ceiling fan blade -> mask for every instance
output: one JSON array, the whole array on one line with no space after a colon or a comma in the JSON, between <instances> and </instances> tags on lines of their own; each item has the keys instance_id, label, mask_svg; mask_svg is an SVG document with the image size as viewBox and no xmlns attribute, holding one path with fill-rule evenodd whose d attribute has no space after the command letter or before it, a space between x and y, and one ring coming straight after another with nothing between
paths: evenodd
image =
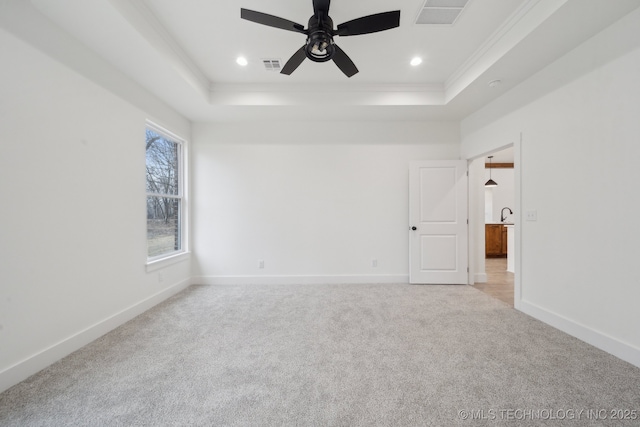
<instances>
[{"instance_id":1,"label":"ceiling fan blade","mask_svg":"<svg viewBox=\"0 0 640 427\"><path fill-rule=\"evenodd\" d=\"M330 5L330 0L313 0L314 14L314 16L318 16L318 11L322 11L324 12L324 16L328 16Z\"/></svg>"},{"instance_id":2,"label":"ceiling fan blade","mask_svg":"<svg viewBox=\"0 0 640 427\"><path fill-rule=\"evenodd\" d=\"M293 71L297 69L306 58L306 45L294 53L292 57L290 58L281 70L281 74L291 75Z\"/></svg>"},{"instance_id":3,"label":"ceiling fan blade","mask_svg":"<svg viewBox=\"0 0 640 427\"><path fill-rule=\"evenodd\" d=\"M307 33L304 29L303 25L275 16L247 9L241 8L241 18L250 21L272 27L305 34Z\"/></svg>"},{"instance_id":4,"label":"ceiling fan blade","mask_svg":"<svg viewBox=\"0 0 640 427\"><path fill-rule=\"evenodd\" d=\"M335 52L332 58L334 62L343 73L349 78L359 72L356 66L345 52L340 48L334 44Z\"/></svg>"},{"instance_id":5,"label":"ceiling fan blade","mask_svg":"<svg viewBox=\"0 0 640 427\"><path fill-rule=\"evenodd\" d=\"M386 12L371 15L352 20L339 25L335 34L341 36L349 36L373 33L398 27L400 24L400 10L396 11Z\"/></svg>"}]
</instances>

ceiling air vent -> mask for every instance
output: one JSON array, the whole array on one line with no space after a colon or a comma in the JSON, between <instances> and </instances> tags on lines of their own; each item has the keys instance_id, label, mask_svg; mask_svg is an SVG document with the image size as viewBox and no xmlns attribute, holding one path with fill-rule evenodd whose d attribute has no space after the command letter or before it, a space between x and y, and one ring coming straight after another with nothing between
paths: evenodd
<instances>
[{"instance_id":1,"label":"ceiling air vent","mask_svg":"<svg viewBox=\"0 0 640 427\"><path fill-rule=\"evenodd\" d=\"M453 25L456 21L470 0L426 0L424 7L420 12L416 20L416 24L425 25Z\"/></svg>"},{"instance_id":2,"label":"ceiling air vent","mask_svg":"<svg viewBox=\"0 0 640 427\"><path fill-rule=\"evenodd\" d=\"M269 71L274 71L279 72L281 71L281 67L280 60L278 59L263 59L263 63L266 70Z\"/></svg>"}]
</instances>

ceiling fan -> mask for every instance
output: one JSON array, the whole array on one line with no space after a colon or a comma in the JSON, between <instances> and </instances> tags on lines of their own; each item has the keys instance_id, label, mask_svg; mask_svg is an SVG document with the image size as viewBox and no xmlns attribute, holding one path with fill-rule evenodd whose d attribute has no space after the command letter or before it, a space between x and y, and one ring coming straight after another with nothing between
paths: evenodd
<instances>
[{"instance_id":1,"label":"ceiling fan","mask_svg":"<svg viewBox=\"0 0 640 427\"><path fill-rule=\"evenodd\" d=\"M332 60L348 78L358 73L358 69L345 52L334 43L333 36L349 36L373 33L398 27L400 23L400 10L375 14L352 20L339 25L334 29L332 20L329 15L330 0L313 0L314 15L309 19L307 29L302 25L279 17L247 9L241 8L241 18L246 20L281 29L305 34L307 38L305 45L293 54L282 69L280 73L289 75L299 67L306 57L315 62L324 62Z\"/></svg>"}]
</instances>

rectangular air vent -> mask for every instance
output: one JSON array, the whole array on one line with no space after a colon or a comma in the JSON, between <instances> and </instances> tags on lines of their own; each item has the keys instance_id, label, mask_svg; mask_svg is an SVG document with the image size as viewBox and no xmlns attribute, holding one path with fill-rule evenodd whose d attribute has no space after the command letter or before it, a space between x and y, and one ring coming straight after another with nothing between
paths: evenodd
<instances>
[{"instance_id":1,"label":"rectangular air vent","mask_svg":"<svg viewBox=\"0 0 640 427\"><path fill-rule=\"evenodd\" d=\"M274 71L279 72L281 71L281 67L280 60L278 59L263 59L263 63L267 71Z\"/></svg>"},{"instance_id":2,"label":"rectangular air vent","mask_svg":"<svg viewBox=\"0 0 640 427\"><path fill-rule=\"evenodd\" d=\"M416 20L416 24L425 25L453 25L456 21L470 0L426 0L424 7L421 10Z\"/></svg>"}]
</instances>

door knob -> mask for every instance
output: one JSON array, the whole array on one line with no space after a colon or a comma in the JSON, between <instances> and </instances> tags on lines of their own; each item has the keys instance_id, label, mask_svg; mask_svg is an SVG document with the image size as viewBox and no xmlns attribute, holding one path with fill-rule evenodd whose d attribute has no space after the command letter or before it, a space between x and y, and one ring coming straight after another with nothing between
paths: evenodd
<instances>
[{"instance_id":1,"label":"door knob","mask_svg":"<svg viewBox=\"0 0 640 427\"><path fill-rule=\"evenodd\" d=\"M412 225L411 230L415 231L416 229L417 231L417 227L413 226Z\"/></svg>"}]
</instances>

